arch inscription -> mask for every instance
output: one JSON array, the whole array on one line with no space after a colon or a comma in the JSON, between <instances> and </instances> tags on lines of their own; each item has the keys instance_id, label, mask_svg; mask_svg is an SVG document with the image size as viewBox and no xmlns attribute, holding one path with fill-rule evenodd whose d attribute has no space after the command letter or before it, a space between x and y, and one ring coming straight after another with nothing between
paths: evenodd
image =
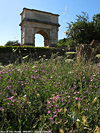
<instances>
[{"instance_id":1,"label":"arch inscription","mask_svg":"<svg viewBox=\"0 0 100 133\"><path fill-rule=\"evenodd\" d=\"M35 34L39 34L43 36L44 38L44 46L55 47L58 41L58 34L59 26L60 26L58 22L58 18L59 16L58 14L54 14L47 12L31 9L23 8L23 10L21 14L21 24L20 22L21 30L21 45L30 45L35 46Z\"/></svg>"}]
</instances>

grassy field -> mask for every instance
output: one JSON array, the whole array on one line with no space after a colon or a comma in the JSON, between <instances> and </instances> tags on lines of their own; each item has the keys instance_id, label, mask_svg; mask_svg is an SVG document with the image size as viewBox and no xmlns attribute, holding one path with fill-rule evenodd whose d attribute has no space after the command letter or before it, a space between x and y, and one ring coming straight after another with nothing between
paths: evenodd
<instances>
[{"instance_id":1,"label":"grassy field","mask_svg":"<svg viewBox=\"0 0 100 133\"><path fill-rule=\"evenodd\" d=\"M0 131L48 131L54 133L91 133L95 132L96 133L100 133L100 64L82 63L78 64L72 60L68 60L62 57L58 57L54 58L53 57L50 59L40 59L39 61L32 63L32 62L15 65L10 65L0 68Z\"/></svg>"}]
</instances>

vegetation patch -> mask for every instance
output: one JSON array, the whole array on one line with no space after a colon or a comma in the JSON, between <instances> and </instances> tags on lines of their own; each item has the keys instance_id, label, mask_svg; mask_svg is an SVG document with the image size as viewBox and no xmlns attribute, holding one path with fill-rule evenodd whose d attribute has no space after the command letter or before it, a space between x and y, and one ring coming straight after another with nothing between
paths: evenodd
<instances>
[{"instance_id":1,"label":"vegetation patch","mask_svg":"<svg viewBox=\"0 0 100 133\"><path fill-rule=\"evenodd\" d=\"M66 54L67 58L72 59L76 59L76 52L66 52Z\"/></svg>"},{"instance_id":2,"label":"vegetation patch","mask_svg":"<svg viewBox=\"0 0 100 133\"><path fill-rule=\"evenodd\" d=\"M48 131L54 133L61 132L59 133L68 132L92 132L96 131L100 132L100 64L93 64L95 65L87 64L78 64L74 62L66 62L66 58L62 57L59 58L52 56L51 59L45 59L41 58L39 61L32 63L34 62L23 63L16 65L11 64L0 69L0 130L7 131Z\"/></svg>"},{"instance_id":3,"label":"vegetation patch","mask_svg":"<svg viewBox=\"0 0 100 133\"><path fill-rule=\"evenodd\" d=\"M22 59L23 61L23 58L27 56L28 57L27 60L37 60L41 58L39 57L44 57L45 54L45 58L50 58L52 54L57 54L62 56L65 55L65 51L67 50L60 48L49 47L51 48L45 47L41 47L25 46L8 46L4 47L6 46L2 47L4 46L0 47L0 62L5 65L5 64L14 63L19 60L20 63Z\"/></svg>"}]
</instances>

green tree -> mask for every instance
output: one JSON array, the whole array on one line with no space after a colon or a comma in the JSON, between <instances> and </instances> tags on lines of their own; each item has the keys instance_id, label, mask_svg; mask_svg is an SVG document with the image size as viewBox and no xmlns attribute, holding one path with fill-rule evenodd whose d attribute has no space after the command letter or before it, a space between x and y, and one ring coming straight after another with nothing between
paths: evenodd
<instances>
[{"instance_id":1,"label":"green tree","mask_svg":"<svg viewBox=\"0 0 100 133\"><path fill-rule=\"evenodd\" d=\"M99 41L100 41L100 14L97 14L93 16L93 20L94 28L94 38Z\"/></svg>"},{"instance_id":2,"label":"green tree","mask_svg":"<svg viewBox=\"0 0 100 133\"><path fill-rule=\"evenodd\" d=\"M74 50L76 46L76 42L72 39L68 38L64 38L64 39L59 40L57 46L58 47L64 47L68 48L73 47Z\"/></svg>"},{"instance_id":3,"label":"green tree","mask_svg":"<svg viewBox=\"0 0 100 133\"><path fill-rule=\"evenodd\" d=\"M93 39L94 33L94 26L93 22L89 22L89 17L87 13L86 12L82 12L82 15L76 15L77 17L75 22L68 23L68 30L66 32L67 38L70 38L76 41L76 43L80 43L78 44L83 43L90 43L94 38Z\"/></svg>"},{"instance_id":4,"label":"green tree","mask_svg":"<svg viewBox=\"0 0 100 133\"><path fill-rule=\"evenodd\" d=\"M20 42L19 44L18 40L14 41L9 41L4 45L7 46L20 46Z\"/></svg>"},{"instance_id":5,"label":"green tree","mask_svg":"<svg viewBox=\"0 0 100 133\"><path fill-rule=\"evenodd\" d=\"M62 39L61 38L58 42L57 47L65 47L66 38Z\"/></svg>"},{"instance_id":6,"label":"green tree","mask_svg":"<svg viewBox=\"0 0 100 133\"><path fill-rule=\"evenodd\" d=\"M98 40L100 41L100 14L95 15L94 14L93 19L90 23L89 21L89 17L87 13L86 12L82 12L82 15L76 15L77 17L75 22L72 22L68 23L68 30L66 32L67 38L70 38L76 41L76 43L90 43L93 39Z\"/></svg>"},{"instance_id":7,"label":"green tree","mask_svg":"<svg viewBox=\"0 0 100 133\"><path fill-rule=\"evenodd\" d=\"M87 44L91 43L92 40L96 40L100 41L100 14L97 14L93 16L92 21L89 21L89 16L86 12L82 12L82 14L80 15L76 15L76 19L73 23L72 21L69 23L67 23L68 25L67 29L66 34L67 37L63 39L59 40L58 45L58 46L63 47L73 47L73 45L75 46L82 43L82 44L86 44L87 42Z\"/></svg>"}]
</instances>

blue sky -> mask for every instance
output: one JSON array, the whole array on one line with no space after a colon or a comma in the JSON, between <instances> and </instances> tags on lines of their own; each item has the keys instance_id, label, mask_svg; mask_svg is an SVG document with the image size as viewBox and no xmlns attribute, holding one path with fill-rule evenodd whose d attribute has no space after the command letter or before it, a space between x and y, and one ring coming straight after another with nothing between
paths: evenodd
<instances>
[{"instance_id":1,"label":"blue sky","mask_svg":"<svg viewBox=\"0 0 100 133\"><path fill-rule=\"evenodd\" d=\"M72 21L73 21L76 19L76 15L79 15L83 11L88 13L90 18L91 19L94 14L100 13L100 0L0 0L0 45L4 45L7 41L12 40L12 41L16 40L20 40L18 41L21 42L21 34L20 27L19 25L21 20L20 13L21 13L23 8L25 7L27 8L39 10L55 13L60 15L59 18L59 22L61 26L60 25L59 31L58 38L61 39L65 37L66 37L64 33L66 30L67 24L65 23ZM40 44L44 43L43 42L42 38L38 37L36 37L36 43ZM40 46L42 45L37 45Z\"/></svg>"}]
</instances>

